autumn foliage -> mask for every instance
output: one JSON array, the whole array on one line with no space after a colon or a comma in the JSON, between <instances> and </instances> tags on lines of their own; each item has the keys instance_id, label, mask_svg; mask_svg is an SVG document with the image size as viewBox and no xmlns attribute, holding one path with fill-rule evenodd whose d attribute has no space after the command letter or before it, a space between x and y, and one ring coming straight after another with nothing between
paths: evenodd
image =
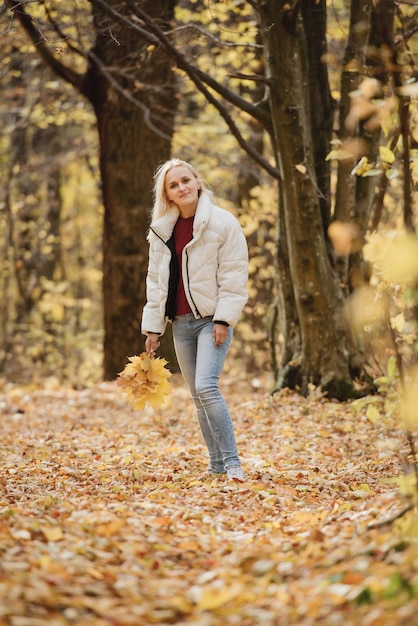
<instances>
[{"instance_id":1,"label":"autumn foliage","mask_svg":"<svg viewBox=\"0 0 418 626\"><path fill-rule=\"evenodd\" d=\"M180 375L172 376L171 406L134 410L116 383L102 384L81 390L12 387L0 394L0 435L2 460L0 478L0 626L239 626L416 626L417 620L416 517L412 511L393 522L409 506L414 474L402 475L408 451L402 430L393 416L389 394L346 403L330 402L314 389L307 399L285 390L273 396L264 392L266 382L225 376L222 389L231 409L247 482L241 485L205 475L207 459L192 403Z\"/></svg>"},{"instance_id":2,"label":"autumn foliage","mask_svg":"<svg viewBox=\"0 0 418 626\"><path fill-rule=\"evenodd\" d=\"M118 376L117 383L125 394L132 407L137 410L143 409L147 404L151 407L158 408L164 401L166 396L170 393L171 387L167 379L171 376L171 372L165 368L167 361L161 357L151 358L145 351L138 356L129 357L129 362Z\"/></svg>"}]
</instances>

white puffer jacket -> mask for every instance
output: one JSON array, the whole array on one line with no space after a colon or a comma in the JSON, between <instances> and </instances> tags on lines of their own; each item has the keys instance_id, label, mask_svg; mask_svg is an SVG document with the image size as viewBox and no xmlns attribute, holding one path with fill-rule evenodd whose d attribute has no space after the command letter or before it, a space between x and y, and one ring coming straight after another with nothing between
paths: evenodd
<instances>
[{"instance_id":1,"label":"white puffer jacket","mask_svg":"<svg viewBox=\"0 0 418 626\"><path fill-rule=\"evenodd\" d=\"M248 248L238 220L229 212L214 205L207 194L203 193L199 199L194 221L192 240L184 247L182 258L182 272L186 296L192 311L196 318L211 316L216 320L227 322L231 327L235 325L248 298L246 288L248 277ZM180 214L178 208L171 209L159 219L151 225L150 238L149 264L146 284L147 288L147 302L144 308L141 327L144 334L152 332L163 334L169 320L166 316L166 308L170 271L171 251L167 244Z\"/></svg>"}]
</instances>

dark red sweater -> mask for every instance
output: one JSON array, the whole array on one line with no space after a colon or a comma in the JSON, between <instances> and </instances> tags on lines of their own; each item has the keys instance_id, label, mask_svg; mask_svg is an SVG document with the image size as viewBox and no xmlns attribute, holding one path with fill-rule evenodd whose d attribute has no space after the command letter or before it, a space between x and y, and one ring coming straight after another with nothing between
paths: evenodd
<instances>
[{"instance_id":1,"label":"dark red sweater","mask_svg":"<svg viewBox=\"0 0 418 626\"><path fill-rule=\"evenodd\" d=\"M177 289L176 304L176 315L186 314L191 312L191 309L186 298L182 274L182 252L186 244L192 239L194 216L187 218L178 217L179 218L174 228L173 234L175 243L175 248L179 270L179 280Z\"/></svg>"}]
</instances>

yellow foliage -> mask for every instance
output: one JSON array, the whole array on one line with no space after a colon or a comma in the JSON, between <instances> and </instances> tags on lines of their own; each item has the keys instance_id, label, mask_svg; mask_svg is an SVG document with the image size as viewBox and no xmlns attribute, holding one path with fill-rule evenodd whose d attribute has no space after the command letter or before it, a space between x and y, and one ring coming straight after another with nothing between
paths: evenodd
<instances>
[{"instance_id":1,"label":"yellow foliage","mask_svg":"<svg viewBox=\"0 0 418 626\"><path fill-rule=\"evenodd\" d=\"M407 383L404 385L401 398L402 400L401 405L403 422L407 430L413 433L418 432L418 410L417 406L418 376L418 369L416 368L410 372L409 371Z\"/></svg>"},{"instance_id":2,"label":"yellow foliage","mask_svg":"<svg viewBox=\"0 0 418 626\"><path fill-rule=\"evenodd\" d=\"M379 149L380 156L381 160L389 164L393 164L395 160L395 156L392 150L385 146L380 146Z\"/></svg>"},{"instance_id":3,"label":"yellow foliage","mask_svg":"<svg viewBox=\"0 0 418 626\"><path fill-rule=\"evenodd\" d=\"M392 231L369 239L364 249L364 253L367 259L374 264L375 268L380 271L385 279L391 282L405 284L415 284L418 278L418 241L415 235L405 232L400 232Z\"/></svg>"},{"instance_id":4,"label":"yellow foliage","mask_svg":"<svg viewBox=\"0 0 418 626\"><path fill-rule=\"evenodd\" d=\"M129 357L129 362L118 376L117 383L121 388L133 408L137 410L145 408L146 404L152 407L156 408L162 405L166 396L170 393L171 389L168 379L172 374L165 367L168 361L159 357L151 359L145 351L141 355L137 356Z\"/></svg>"},{"instance_id":5,"label":"yellow foliage","mask_svg":"<svg viewBox=\"0 0 418 626\"><path fill-rule=\"evenodd\" d=\"M385 300L381 298L376 297L376 293L370 286L366 285L359 288L350 296L345 305L345 311L347 318L355 332L362 332L365 327L374 327L377 323L385 318Z\"/></svg>"}]
</instances>

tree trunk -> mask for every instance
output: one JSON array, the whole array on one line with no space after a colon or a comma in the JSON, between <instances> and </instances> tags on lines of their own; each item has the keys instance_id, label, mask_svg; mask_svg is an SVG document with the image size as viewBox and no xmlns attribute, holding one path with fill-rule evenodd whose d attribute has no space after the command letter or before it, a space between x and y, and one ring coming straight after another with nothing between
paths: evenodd
<instances>
[{"instance_id":1,"label":"tree trunk","mask_svg":"<svg viewBox=\"0 0 418 626\"><path fill-rule=\"evenodd\" d=\"M269 330L269 336L272 355L273 372L276 382L274 389L278 390L285 386L293 388L298 384L298 364L301 352L301 332L296 307L295 297L288 261L289 256L287 242L284 211L284 203L282 195L282 186L280 186L279 210L278 221L276 249L276 300L274 304L274 311Z\"/></svg>"},{"instance_id":2,"label":"tree trunk","mask_svg":"<svg viewBox=\"0 0 418 626\"><path fill-rule=\"evenodd\" d=\"M338 171L334 219L347 223L351 222L357 226L363 238L383 203L382 202L389 182L384 172L380 177L368 177L353 175L352 170L356 162L365 155L371 164L378 159L381 130L379 125L371 129L367 126L368 118L360 119L355 123L347 124L352 104L351 94L357 90L363 80L367 78L376 78L383 85L387 83L389 75L387 65L383 61L381 54L382 46L385 42L384 32L393 42L394 3L390 0L373 5L370 0L352 0L351 6L349 34L343 60L343 71L341 77L341 93L338 126L339 136L344 145L354 147L352 159L345 159L338 162ZM338 258L337 265L341 281L344 285L347 295L357 285L368 281L369 269L360 252ZM373 227L378 224L374 220Z\"/></svg>"},{"instance_id":3,"label":"tree trunk","mask_svg":"<svg viewBox=\"0 0 418 626\"><path fill-rule=\"evenodd\" d=\"M350 22L349 33L342 63L343 69L341 75L341 92L338 117L337 121L339 137L344 148L346 146L353 151L353 157L338 161L334 219L347 223L351 222L356 223L356 176L350 174L356 162L362 155L362 145L357 130L347 126L346 121L350 111L351 103L350 93L357 89L361 81L361 70L364 66L366 47L370 31L371 0L352 0L350 11ZM345 287L345 294L349 293L349 274L353 259L346 255L336 258L336 266L341 282Z\"/></svg>"},{"instance_id":4,"label":"tree trunk","mask_svg":"<svg viewBox=\"0 0 418 626\"><path fill-rule=\"evenodd\" d=\"M327 13L326 0L317 0L313 2L302 2L301 6L304 24L309 26L305 29L307 49L309 56L309 75L310 115L311 122L313 149L313 161L318 189L318 196L325 237L331 218L330 193L330 162L326 159L332 137L335 105L329 86L327 65L324 61L327 50L326 30L327 26Z\"/></svg>"},{"instance_id":5,"label":"tree trunk","mask_svg":"<svg viewBox=\"0 0 418 626\"><path fill-rule=\"evenodd\" d=\"M28 35L42 59L62 78L71 84L90 100L96 113L100 146L100 162L104 208L103 251L104 355L104 379L113 380L123 368L129 356L143 350L143 339L140 334L140 315L145 303L145 281L148 258L148 245L146 241L152 197L152 177L156 166L170 156L176 100L174 88L174 73L171 63L158 47L140 38L131 25L132 10L117 0L109 0L105 3L91 1L96 41L95 46L87 55L90 67L84 76L55 56L47 39L40 35L35 21L16 0L7 0L7 4ZM172 20L176 0L144 0L143 6L155 20L164 23ZM177 364L169 335L165 340L165 355L175 370ZM113 9L117 11L120 19L114 20Z\"/></svg>"},{"instance_id":6,"label":"tree trunk","mask_svg":"<svg viewBox=\"0 0 418 626\"><path fill-rule=\"evenodd\" d=\"M265 59L275 143L277 147L277 158L282 174L282 193L284 225L289 256L289 266L301 336L301 352L297 361L292 363L293 386L299 385L303 394L307 393L311 384L319 385L333 397L340 398L346 397L353 392L349 364L348 335L341 314L344 298L328 256L319 196L315 162L311 123L310 89L306 82L309 71L308 52L302 19L298 13L298 2L292 10L284 1L268 0L259 5L261 28L264 38Z\"/></svg>"},{"instance_id":7,"label":"tree trunk","mask_svg":"<svg viewBox=\"0 0 418 626\"><path fill-rule=\"evenodd\" d=\"M84 84L84 91L93 104L97 118L100 143L100 162L104 201L103 258L104 344L104 377L108 380L114 379L123 368L129 356L144 351L144 339L140 334L140 317L145 301L145 279L148 261L148 245L145 237L149 226L153 172L159 163L169 158L176 105L173 74L170 62L158 49L153 50L133 32L117 23L109 24L107 16L101 9L94 8L94 18L97 35L91 66ZM158 18L168 20L173 16L173 0L147 0L147 10ZM143 110L117 89L102 68L110 68L123 89L135 94L143 106ZM172 351L169 345L165 353ZM121 76L128 76L125 82Z\"/></svg>"}]
</instances>

